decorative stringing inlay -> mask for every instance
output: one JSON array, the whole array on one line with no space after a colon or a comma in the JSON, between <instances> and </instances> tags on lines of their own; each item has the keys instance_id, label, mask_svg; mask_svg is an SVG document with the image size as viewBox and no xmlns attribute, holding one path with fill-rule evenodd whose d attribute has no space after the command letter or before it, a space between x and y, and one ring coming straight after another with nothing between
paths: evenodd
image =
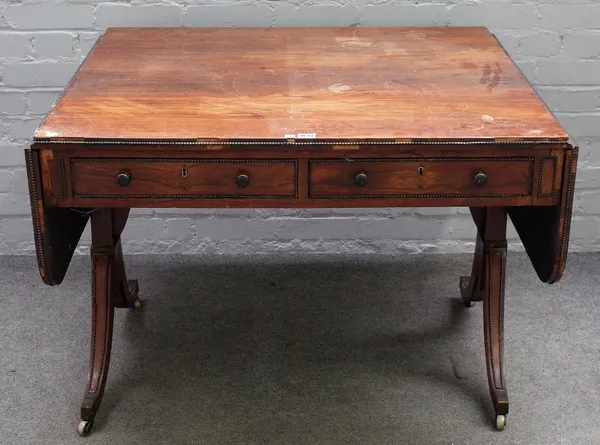
<instances>
[{"instance_id":1,"label":"decorative stringing inlay","mask_svg":"<svg viewBox=\"0 0 600 445\"><path fill-rule=\"evenodd\" d=\"M465 194L418 194L414 193L402 194L382 194L348 195L344 194L330 195L313 195L311 189L311 167L313 163L346 163L359 162L363 163L378 162L439 162L443 163L476 162L482 161L495 162L502 161L529 162L533 165L535 158L528 156L515 156L511 157L452 157L446 158L442 157L394 158L332 158L310 159L308 163L308 173L309 175L308 188L309 199L382 199L389 198L396 199L413 198L417 199L430 198L500 198L515 197L512 195L502 193L492 194L473 194L469 193Z\"/></svg>"},{"instance_id":2,"label":"decorative stringing inlay","mask_svg":"<svg viewBox=\"0 0 600 445\"><path fill-rule=\"evenodd\" d=\"M556 191L557 165L557 156L544 156L540 158L540 164L538 180L537 191L537 197L544 198L551 198L555 196ZM545 162L543 162L548 160L552 161L553 174L552 175L552 189L551 193L542 193L542 184L544 172L544 168Z\"/></svg>"},{"instance_id":3,"label":"decorative stringing inlay","mask_svg":"<svg viewBox=\"0 0 600 445\"><path fill-rule=\"evenodd\" d=\"M61 195L58 199L66 199L67 197L67 184L66 180L65 163L65 157L61 155L60 160L60 165L61 187Z\"/></svg>"},{"instance_id":4,"label":"decorative stringing inlay","mask_svg":"<svg viewBox=\"0 0 600 445\"><path fill-rule=\"evenodd\" d=\"M239 141L235 140L227 141L148 141L126 140L58 140L42 138L36 138L33 142L41 144L78 145L177 145L207 146L216 145L246 146L269 145L381 145L447 145L456 146L479 145L550 145L563 143L562 141L556 140L471 140L452 141L444 140L399 140L357 141L333 140L317 140L308 142L302 141L282 139L278 141Z\"/></svg>"},{"instance_id":5,"label":"decorative stringing inlay","mask_svg":"<svg viewBox=\"0 0 600 445\"><path fill-rule=\"evenodd\" d=\"M326 158L310 159L308 163L339 163L362 162L451 162L463 162L486 161L525 161L534 162L535 158L530 156L513 156L509 157L427 157L418 157L388 158Z\"/></svg>"},{"instance_id":6,"label":"decorative stringing inlay","mask_svg":"<svg viewBox=\"0 0 600 445\"><path fill-rule=\"evenodd\" d=\"M41 272L46 273L46 263L45 254L41 224L42 224L38 199L38 193L39 193L37 181L35 164L32 150L25 150L26 161L26 165L30 190L30 202L32 214L32 217L37 256Z\"/></svg>"},{"instance_id":7,"label":"decorative stringing inlay","mask_svg":"<svg viewBox=\"0 0 600 445\"><path fill-rule=\"evenodd\" d=\"M73 196L77 198L96 199L139 199L226 199L230 198L241 199L298 199L298 159L232 159L210 158L133 158L129 157L125 158L114 157L110 158L78 157L70 158L71 166L78 162L159 162L190 163L292 163L294 166L294 194L272 195L237 195L217 194L209 195L175 194L162 195L156 194L135 194L129 195L121 194L117 195L105 194L77 194L75 191L75 179L73 175L73 170L71 167L71 179ZM66 181L62 188L66 188Z\"/></svg>"},{"instance_id":8,"label":"decorative stringing inlay","mask_svg":"<svg viewBox=\"0 0 600 445\"><path fill-rule=\"evenodd\" d=\"M493 381L497 389L505 389L503 358L504 342L504 317L505 279L506 257L506 242L503 247L486 248L487 252L488 284L487 298L488 324L488 339L490 351L490 358L493 369L499 368L499 373L500 381ZM494 282L493 277L494 272L493 263L495 257L499 257L500 267L498 280L500 286L498 304L497 322L499 323L499 339L498 346L499 350L495 351L493 334L494 332L493 327L494 319L493 315L494 311L493 304L493 290L490 284ZM498 352L499 361L497 364L495 356Z\"/></svg>"},{"instance_id":9,"label":"decorative stringing inlay","mask_svg":"<svg viewBox=\"0 0 600 445\"><path fill-rule=\"evenodd\" d=\"M564 207L563 222L563 228L560 249L558 274L561 276L564 270L568 248L572 209L573 195L573 187L575 186L576 168L578 157L578 147L573 147L568 168L568 175L566 195L566 202Z\"/></svg>"}]
</instances>

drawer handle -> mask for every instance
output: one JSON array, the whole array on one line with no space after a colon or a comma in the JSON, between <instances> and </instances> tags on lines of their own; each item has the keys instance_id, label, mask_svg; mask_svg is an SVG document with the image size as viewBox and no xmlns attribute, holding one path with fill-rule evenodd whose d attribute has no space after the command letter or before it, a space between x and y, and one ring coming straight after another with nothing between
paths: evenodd
<instances>
[{"instance_id":1,"label":"drawer handle","mask_svg":"<svg viewBox=\"0 0 600 445\"><path fill-rule=\"evenodd\" d=\"M118 184L122 187L128 186L131 180L131 175L128 173L121 173L117 176L116 180Z\"/></svg>"},{"instance_id":2,"label":"drawer handle","mask_svg":"<svg viewBox=\"0 0 600 445\"><path fill-rule=\"evenodd\" d=\"M487 177L485 173L483 172L477 172L473 177L473 181L476 187L482 187L486 185L487 183Z\"/></svg>"},{"instance_id":3,"label":"drawer handle","mask_svg":"<svg viewBox=\"0 0 600 445\"><path fill-rule=\"evenodd\" d=\"M368 178L367 174L363 172L358 172L354 177L354 181L356 185L360 187L364 187L368 182Z\"/></svg>"},{"instance_id":4,"label":"drawer handle","mask_svg":"<svg viewBox=\"0 0 600 445\"><path fill-rule=\"evenodd\" d=\"M236 179L236 183L238 187L243 188L244 188L248 186L250 181L250 177L248 175L244 174L239 174Z\"/></svg>"}]
</instances>

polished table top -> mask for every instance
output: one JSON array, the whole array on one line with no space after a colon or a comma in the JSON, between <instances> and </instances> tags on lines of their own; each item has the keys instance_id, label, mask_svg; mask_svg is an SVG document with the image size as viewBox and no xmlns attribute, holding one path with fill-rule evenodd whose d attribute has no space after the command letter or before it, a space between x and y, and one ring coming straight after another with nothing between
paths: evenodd
<instances>
[{"instance_id":1,"label":"polished table top","mask_svg":"<svg viewBox=\"0 0 600 445\"><path fill-rule=\"evenodd\" d=\"M144 141L163 140L326 140L459 141L478 140L501 141L567 141L567 135L492 34L485 28L351 28L303 28L177 29L165 28L132 29L120 28L108 29L87 58L59 101L35 134L35 141L128 140Z\"/></svg>"}]
</instances>

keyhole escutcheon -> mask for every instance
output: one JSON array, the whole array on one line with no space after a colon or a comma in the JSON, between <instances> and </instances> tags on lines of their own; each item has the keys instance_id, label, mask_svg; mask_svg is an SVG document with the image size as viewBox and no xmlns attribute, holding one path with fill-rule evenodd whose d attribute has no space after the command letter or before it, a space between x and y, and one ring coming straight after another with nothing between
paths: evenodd
<instances>
[{"instance_id":1,"label":"keyhole escutcheon","mask_svg":"<svg viewBox=\"0 0 600 445\"><path fill-rule=\"evenodd\" d=\"M423 166L419 166L418 169L419 176L420 175L422 176L424 172L424 168Z\"/></svg>"},{"instance_id":2,"label":"keyhole escutcheon","mask_svg":"<svg viewBox=\"0 0 600 445\"><path fill-rule=\"evenodd\" d=\"M188 171L186 166L183 166L181 170L181 174L183 178L187 177Z\"/></svg>"}]
</instances>

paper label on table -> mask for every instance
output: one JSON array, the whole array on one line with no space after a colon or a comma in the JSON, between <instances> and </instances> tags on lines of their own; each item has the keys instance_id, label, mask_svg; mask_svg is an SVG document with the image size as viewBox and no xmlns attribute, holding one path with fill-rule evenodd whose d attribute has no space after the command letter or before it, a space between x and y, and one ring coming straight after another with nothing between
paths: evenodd
<instances>
[{"instance_id":1,"label":"paper label on table","mask_svg":"<svg viewBox=\"0 0 600 445\"><path fill-rule=\"evenodd\" d=\"M285 133L284 138L294 138L297 136L294 134L286 134Z\"/></svg>"},{"instance_id":2,"label":"paper label on table","mask_svg":"<svg viewBox=\"0 0 600 445\"><path fill-rule=\"evenodd\" d=\"M316 138L316 133L298 133L298 138L303 138L312 139Z\"/></svg>"}]
</instances>

